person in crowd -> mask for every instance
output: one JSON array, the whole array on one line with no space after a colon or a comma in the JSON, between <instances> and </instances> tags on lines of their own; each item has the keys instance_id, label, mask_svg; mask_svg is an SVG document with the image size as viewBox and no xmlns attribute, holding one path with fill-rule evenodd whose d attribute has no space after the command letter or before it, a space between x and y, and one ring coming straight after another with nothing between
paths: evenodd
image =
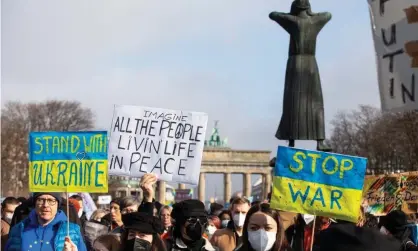
<instances>
[{"instance_id":1,"label":"person in crowd","mask_svg":"<svg viewBox=\"0 0 418 251\"><path fill-rule=\"evenodd\" d=\"M18 197L17 200L19 201L19 205L23 203L23 202L27 200L27 198L23 197Z\"/></svg>"},{"instance_id":2,"label":"person in crowd","mask_svg":"<svg viewBox=\"0 0 418 251\"><path fill-rule=\"evenodd\" d=\"M121 213L124 214L135 212L137 212L139 207L140 203L137 199L132 196L128 196L123 198L122 198L120 202Z\"/></svg>"},{"instance_id":3,"label":"person in crowd","mask_svg":"<svg viewBox=\"0 0 418 251\"><path fill-rule=\"evenodd\" d=\"M217 216L221 213L223 209L223 205L216 203L212 203L211 202L210 207L209 215Z\"/></svg>"},{"instance_id":4,"label":"person in crowd","mask_svg":"<svg viewBox=\"0 0 418 251\"><path fill-rule=\"evenodd\" d=\"M93 248L90 250L97 251L125 251L120 248L121 244L121 237L120 235L112 234L105 234L107 235L102 235L96 238L96 239L93 244Z\"/></svg>"},{"instance_id":5,"label":"person in crowd","mask_svg":"<svg viewBox=\"0 0 418 251\"><path fill-rule=\"evenodd\" d=\"M16 208L19 204L19 200L13 197L6 197L1 204L1 250L4 250L5 245L7 241L10 229L10 224L12 220L14 212Z\"/></svg>"},{"instance_id":6,"label":"person in crowd","mask_svg":"<svg viewBox=\"0 0 418 251\"><path fill-rule=\"evenodd\" d=\"M289 227L286 231L286 239L290 244L292 249L296 251L310 251L312 236L313 223L315 218L313 215L305 215L299 214L296 219L294 224ZM316 237L320 234L320 232L328 228L332 223L331 219L326 217L317 216L315 222L315 228L314 237L313 250L317 250L319 246L319 238Z\"/></svg>"},{"instance_id":7,"label":"person in crowd","mask_svg":"<svg viewBox=\"0 0 418 251\"><path fill-rule=\"evenodd\" d=\"M280 220L280 216L278 211L271 208L268 203L261 203L255 205L248 211L243 230L242 244L235 250L240 251L274 251L287 250L283 247L284 239L285 239L283 229Z\"/></svg>"},{"instance_id":8,"label":"person in crowd","mask_svg":"<svg viewBox=\"0 0 418 251\"><path fill-rule=\"evenodd\" d=\"M68 198L70 199L68 200L71 206L73 206L76 211L78 212L80 208L80 206L77 200L72 198Z\"/></svg>"},{"instance_id":9,"label":"person in crowd","mask_svg":"<svg viewBox=\"0 0 418 251\"><path fill-rule=\"evenodd\" d=\"M212 215L208 217L208 223L206 228L206 232L205 232L209 240L210 240L213 235L215 232L217 230L221 228L221 222L219 218L219 217Z\"/></svg>"},{"instance_id":10,"label":"person in crowd","mask_svg":"<svg viewBox=\"0 0 418 251\"><path fill-rule=\"evenodd\" d=\"M10 225L12 227L16 225L29 216L30 212L35 208L33 197L32 195L31 197L17 207L16 207L14 215ZM69 221L78 225L81 227L81 222L73 205L69 204L69 216ZM67 211L67 201L65 197L65 193L60 195L61 197L60 210L63 211L66 215Z\"/></svg>"},{"instance_id":11,"label":"person in crowd","mask_svg":"<svg viewBox=\"0 0 418 251\"><path fill-rule=\"evenodd\" d=\"M91 216L90 219L91 222L101 223L102 218L106 215L106 211L102 209L98 209L94 211Z\"/></svg>"},{"instance_id":12,"label":"person in crowd","mask_svg":"<svg viewBox=\"0 0 418 251\"><path fill-rule=\"evenodd\" d=\"M320 251L398 251L403 250L400 242L393 238L381 234L378 230L366 227L359 227L354 224L334 224L321 232L318 237L321 244L318 249Z\"/></svg>"},{"instance_id":13,"label":"person in crowd","mask_svg":"<svg viewBox=\"0 0 418 251\"><path fill-rule=\"evenodd\" d=\"M231 251L241 244L242 238L242 232L247 213L250 208L250 201L245 198L239 197L232 201L231 206L231 211L232 221L229 222L227 228L217 230L213 235L211 239L212 245L216 247L221 251Z\"/></svg>"},{"instance_id":14,"label":"person in crowd","mask_svg":"<svg viewBox=\"0 0 418 251\"><path fill-rule=\"evenodd\" d=\"M171 231L163 235L162 237L166 246L167 250L172 251L211 251L216 249L210 244L209 240L203 237L203 235L207 225L207 213L205 209L205 205L199 200L190 199L182 201L173 205L173 209L171 215L174 220L174 225Z\"/></svg>"},{"instance_id":15,"label":"person in crowd","mask_svg":"<svg viewBox=\"0 0 418 251\"><path fill-rule=\"evenodd\" d=\"M68 226L66 215L59 208L62 201L62 196L58 193L34 193L33 197L35 208L29 214L28 218L22 221L12 228L10 232L8 241L5 249L10 251L33 250L74 251L87 251L79 226L71 222ZM67 229L69 229L69 236L67 236Z\"/></svg>"},{"instance_id":16,"label":"person in crowd","mask_svg":"<svg viewBox=\"0 0 418 251\"><path fill-rule=\"evenodd\" d=\"M227 228L228 224L231 220L231 218L230 211L228 210L224 210L217 216L220 218L221 222L221 228Z\"/></svg>"},{"instance_id":17,"label":"person in crowd","mask_svg":"<svg viewBox=\"0 0 418 251\"><path fill-rule=\"evenodd\" d=\"M108 233L109 229L109 225L107 221L102 222L101 218L105 216L106 212L104 210L98 209L99 210L95 210L91 216L89 221L85 222L83 227L84 229L85 244L86 244L88 250L93 250L94 248L94 243L97 239L100 236L105 235Z\"/></svg>"},{"instance_id":18,"label":"person in crowd","mask_svg":"<svg viewBox=\"0 0 418 251\"><path fill-rule=\"evenodd\" d=\"M84 209L83 200L81 196L76 194L77 195L73 195L69 198L75 199L78 202L79 206L78 213L78 217L80 218L82 225L86 222L88 221L86 214L84 211Z\"/></svg>"},{"instance_id":19,"label":"person in crowd","mask_svg":"<svg viewBox=\"0 0 418 251\"><path fill-rule=\"evenodd\" d=\"M159 216L159 217L162 223L164 229L164 233L168 232L170 229L172 225L171 213L172 209L172 208L168 206L164 206L160 209Z\"/></svg>"},{"instance_id":20,"label":"person in crowd","mask_svg":"<svg viewBox=\"0 0 418 251\"><path fill-rule=\"evenodd\" d=\"M382 220L381 225L380 232L387 235L392 236L396 239L401 242L402 246L402 251L413 250L418 250L414 243L411 239L411 232L408 226L409 224L407 215L403 211L399 210L395 210L387 214Z\"/></svg>"},{"instance_id":21,"label":"person in crowd","mask_svg":"<svg viewBox=\"0 0 418 251\"><path fill-rule=\"evenodd\" d=\"M121 237L121 250L132 251L136 250L151 251L165 251L166 249L164 244L160 237L163 232L163 227L160 219L147 213L143 212L135 212L122 215L125 230Z\"/></svg>"},{"instance_id":22,"label":"person in crowd","mask_svg":"<svg viewBox=\"0 0 418 251\"><path fill-rule=\"evenodd\" d=\"M138 200L131 196L129 196L122 198L119 202L119 211L120 213L116 215L121 218L120 219L120 223L124 223L122 221L122 215L138 211L139 205L140 204ZM113 229L112 229L111 233L118 234L122 234L123 230L123 224L121 225L117 225L119 226ZM116 214L116 213L114 214L115 216Z\"/></svg>"},{"instance_id":23,"label":"person in crowd","mask_svg":"<svg viewBox=\"0 0 418 251\"><path fill-rule=\"evenodd\" d=\"M110 231L112 232L116 229L120 228L123 224L122 219L121 209L120 204L121 206L121 200L116 198L110 202L110 218L111 222L110 227Z\"/></svg>"}]
</instances>

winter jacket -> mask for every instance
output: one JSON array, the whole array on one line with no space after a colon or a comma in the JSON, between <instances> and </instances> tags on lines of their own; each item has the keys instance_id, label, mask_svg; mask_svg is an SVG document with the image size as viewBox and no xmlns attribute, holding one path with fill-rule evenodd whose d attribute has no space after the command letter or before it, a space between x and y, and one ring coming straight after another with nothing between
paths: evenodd
<instances>
[{"instance_id":1,"label":"winter jacket","mask_svg":"<svg viewBox=\"0 0 418 251\"><path fill-rule=\"evenodd\" d=\"M212 245L221 251L232 251L238 247L241 243L241 237L239 237L235 230L234 222L231 219L228 224L227 228L217 230L213 235L210 241Z\"/></svg>"},{"instance_id":2,"label":"winter jacket","mask_svg":"<svg viewBox=\"0 0 418 251\"><path fill-rule=\"evenodd\" d=\"M89 250L93 250L93 245L96 239L100 236L104 235L108 233L108 226L99 223L88 221L84 223L85 243L88 249Z\"/></svg>"},{"instance_id":3,"label":"winter jacket","mask_svg":"<svg viewBox=\"0 0 418 251\"><path fill-rule=\"evenodd\" d=\"M12 228L9 234L9 239L6 245L6 251L16 251L27 250L36 251L40 250L45 251L61 251L64 247L65 238L67 235L67 218L61 210L58 211L54 219L48 225L44 226L39 225L37 215L35 210L32 210L27 218ZM85 244L81 235L80 229L78 225L70 222L69 229L69 235L72 241L77 247L79 251L87 251Z\"/></svg>"}]
</instances>

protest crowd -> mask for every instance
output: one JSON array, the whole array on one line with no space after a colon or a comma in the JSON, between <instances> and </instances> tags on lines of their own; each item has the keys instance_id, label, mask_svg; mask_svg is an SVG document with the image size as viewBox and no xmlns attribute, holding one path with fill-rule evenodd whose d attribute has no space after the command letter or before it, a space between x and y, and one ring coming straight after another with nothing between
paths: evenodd
<instances>
[{"instance_id":1,"label":"protest crowd","mask_svg":"<svg viewBox=\"0 0 418 251\"><path fill-rule=\"evenodd\" d=\"M142 202L134 197L114 198L106 209L96 209L88 219L83 209L83 198L76 194L66 199L66 193L56 193L42 192L32 193L29 198L6 197L1 204L1 240L2 250L111 250L115 251L122 250L219 250L223 251L242 250L272 251L281 250L307 251L312 249L322 251L359 250L370 251L377 250L386 251L417 250L417 215L408 215L398 209L383 217L378 217L368 214L360 207L360 216L356 223L318 216L314 219L314 215L292 213L276 210L270 207L269 200L251 202L245 197L232 197L228 209L217 203L211 203L208 208L200 200L190 199L175 203L172 207L164 205L155 200L155 194L153 186L157 180L155 174L145 174L139 184L143 191Z\"/></svg>"},{"instance_id":2,"label":"protest crowd","mask_svg":"<svg viewBox=\"0 0 418 251\"><path fill-rule=\"evenodd\" d=\"M21 154L28 157L28 190L30 194L26 197L5 197L1 204L1 251L257 251L418 251L418 174L404 173L366 176L366 170L378 159L334 153L326 144L323 98L318 68L315 57L316 36L331 18L330 12L312 13L309 0L293 0L290 13L273 12L268 16L290 34L289 58L287 64L282 118L276 134L276 139L288 141L288 147L278 146L276 158L269 166L265 163L254 165L258 171L251 172L246 170L239 172L247 175L264 173L262 200L256 201L241 195L230 196L230 180L224 183L229 187L224 203L213 202L205 204L204 198L178 200L167 206L162 195L155 192L157 182L169 182L194 186L202 183L201 172L208 117L205 113L126 105L115 105L110 131L87 131L87 127L72 131L67 128L58 131L25 130L29 134L28 151ZM412 32L402 32L408 36L417 34L414 24L418 24L418 6L409 1L368 0L374 27L383 26L375 34L375 40L382 34L383 41L376 42L380 70L381 76L382 93L389 89L386 107L397 107L407 98L411 99L410 107L417 111L415 97L415 76L418 68L416 39L405 44L396 36L397 25L409 26ZM112 176L134 178L142 192L141 196L109 197L109 178ZM227 151L224 163L210 163L218 173L232 174L237 170L227 172L224 168L230 164L231 154ZM316 151L296 148L295 140L316 140ZM109 200L97 207L89 194L105 194ZM400 68L412 83L410 93L403 78L394 80ZM250 164L240 158L237 165L247 167L255 163L253 155L247 154ZM394 56L397 62L412 62L411 66L396 66ZM403 45L393 52L388 48L398 42ZM416 141L411 137L394 136L402 141ZM385 135L380 142L394 148ZM393 86L396 81L401 83L401 93ZM411 146L406 155L417 154ZM403 126L392 124L394 132ZM385 33L389 34L389 22L391 38L387 39ZM77 125L78 120L67 119ZM370 133L364 130L360 137ZM368 140L364 144L369 152ZM397 15L399 23L393 23ZM401 152L394 149L395 156ZM251 187L250 178L246 186ZM55 119L48 119L48 125Z\"/></svg>"}]
</instances>

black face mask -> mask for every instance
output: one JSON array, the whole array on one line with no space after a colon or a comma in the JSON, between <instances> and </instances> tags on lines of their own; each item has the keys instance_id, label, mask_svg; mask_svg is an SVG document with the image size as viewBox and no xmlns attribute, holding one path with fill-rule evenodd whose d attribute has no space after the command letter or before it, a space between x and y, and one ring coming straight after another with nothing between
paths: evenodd
<instances>
[{"instance_id":1,"label":"black face mask","mask_svg":"<svg viewBox=\"0 0 418 251\"><path fill-rule=\"evenodd\" d=\"M151 243L145 240L137 238L133 238L135 239L127 240L126 243L125 250L130 251L151 251L152 245Z\"/></svg>"},{"instance_id":2,"label":"black face mask","mask_svg":"<svg viewBox=\"0 0 418 251\"><path fill-rule=\"evenodd\" d=\"M186 233L189 238L193 241L196 241L202 238L203 233L204 229L200 223L198 222L194 224L188 224L190 225L186 226Z\"/></svg>"}]
</instances>

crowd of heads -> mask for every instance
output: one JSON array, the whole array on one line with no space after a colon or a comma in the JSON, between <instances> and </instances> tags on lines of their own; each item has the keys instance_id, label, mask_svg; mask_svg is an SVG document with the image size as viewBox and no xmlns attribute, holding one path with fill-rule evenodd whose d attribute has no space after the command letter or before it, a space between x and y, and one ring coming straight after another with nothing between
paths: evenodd
<instances>
[{"instance_id":1,"label":"crowd of heads","mask_svg":"<svg viewBox=\"0 0 418 251\"><path fill-rule=\"evenodd\" d=\"M307 246L311 246L314 251L365 250L372 251L377 249L398 251L391 248L400 244L414 248L418 235L417 214L406 215L403 211L395 210L385 216L378 217L360 210L360 215L356 224L326 217L298 214L292 224L285 224L283 213L270 207L269 201L257 201L251 202L243 196L235 196L231 198L228 208L218 203L210 203L208 210L200 200L185 200L170 206L153 202L144 202L135 197L114 198L106 207L95 210L87 219L83 205L83 198L76 194L67 199L59 193L33 193L29 199L9 197L5 198L1 204L2 225L8 224L13 228L13 219L23 212L29 206L27 218L34 216L39 225L57 224L60 218L64 222L66 213L72 224L78 224L85 246L85 250L79 239L73 237L73 240L65 242L64 249L72 245L77 246L80 251L89 250L182 250L181 247L193 251L195 246L207 251L214 247L220 250L253 250L258 251L299 250L296 243L301 243L301 251L305 251ZM13 241L9 241L2 235L2 250L13 250ZM369 240L378 241L378 245L371 245ZM75 215L75 219L71 217L71 212Z\"/></svg>"}]
</instances>

